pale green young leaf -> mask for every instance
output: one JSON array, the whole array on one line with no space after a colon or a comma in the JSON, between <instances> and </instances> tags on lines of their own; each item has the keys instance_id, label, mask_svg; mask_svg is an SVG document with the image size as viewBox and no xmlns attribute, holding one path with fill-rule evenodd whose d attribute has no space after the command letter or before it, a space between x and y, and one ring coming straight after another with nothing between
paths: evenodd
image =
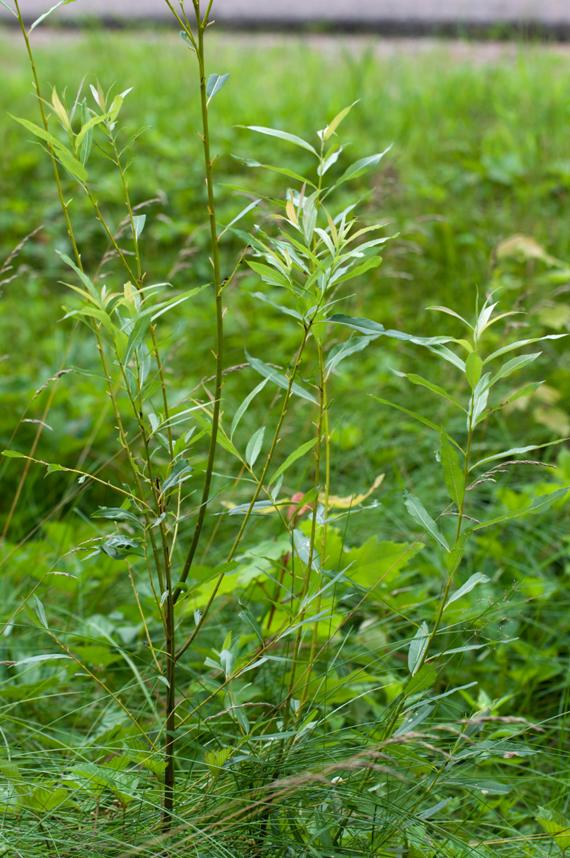
<instances>
[{"instance_id":1,"label":"pale green young leaf","mask_svg":"<svg viewBox=\"0 0 570 858\"><path fill-rule=\"evenodd\" d=\"M331 374L344 359L365 349L369 344L375 340L376 336L359 336L352 335L347 341L336 346L332 349L327 358L326 365L326 373L327 377Z\"/></svg>"},{"instance_id":2,"label":"pale green young leaf","mask_svg":"<svg viewBox=\"0 0 570 858\"><path fill-rule=\"evenodd\" d=\"M82 319L94 319L99 322L100 322L104 329L114 338L117 329L112 320L106 311L97 307L89 306L85 306L81 308L69 311L64 316L65 319L76 317Z\"/></svg>"},{"instance_id":3,"label":"pale green young leaf","mask_svg":"<svg viewBox=\"0 0 570 858\"><path fill-rule=\"evenodd\" d=\"M38 596L34 596L33 605L34 603L34 610L39 621L42 626L47 629L49 628L47 617L44 605Z\"/></svg>"},{"instance_id":4,"label":"pale green young leaf","mask_svg":"<svg viewBox=\"0 0 570 858\"><path fill-rule=\"evenodd\" d=\"M508 344L498 349L490 354L485 358L484 363L488 363L505 354L517 349L522 348L535 343L550 340L556 340L568 336L568 334L551 334L546 336L524 339Z\"/></svg>"},{"instance_id":5,"label":"pale green young leaf","mask_svg":"<svg viewBox=\"0 0 570 858\"><path fill-rule=\"evenodd\" d=\"M88 133L95 127L106 121L108 118L108 114L99 114L91 117L81 128L75 137L74 142L74 147L77 152L80 148Z\"/></svg>"},{"instance_id":6,"label":"pale green young leaf","mask_svg":"<svg viewBox=\"0 0 570 858\"><path fill-rule=\"evenodd\" d=\"M229 78L229 73L221 74L214 73L209 75L206 86L207 102L207 106L209 106L210 102L223 87Z\"/></svg>"},{"instance_id":7,"label":"pale green young leaf","mask_svg":"<svg viewBox=\"0 0 570 858\"><path fill-rule=\"evenodd\" d=\"M146 222L147 217L145 213L140 215L133 215L133 222L136 240L138 241L144 229Z\"/></svg>"},{"instance_id":8,"label":"pale green young leaf","mask_svg":"<svg viewBox=\"0 0 570 858\"><path fill-rule=\"evenodd\" d=\"M84 165L77 159L74 156L69 149L50 133L43 128L26 119L12 116L12 118L35 136L48 144L54 156L59 160L63 167L82 183L87 181L88 175Z\"/></svg>"},{"instance_id":9,"label":"pale green young leaf","mask_svg":"<svg viewBox=\"0 0 570 858\"><path fill-rule=\"evenodd\" d=\"M74 0L60 0L50 7L46 12L41 15L34 21L30 27L28 32L30 33L40 25L44 21L54 12L59 8L64 5L68 5L76 1Z\"/></svg>"},{"instance_id":10,"label":"pale green young leaf","mask_svg":"<svg viewBox=\"0 0 570 858\"><path fill-rule=\"evenodd\" d=\"M51 103L55 114L59 119L61 124L67 132L72 132L72 128L70 120L66 110L59 96L55 87L52 88Z\"/></svg>"},{"instance_id":11,"label":"pale green young leaf","mask_svg":"<svg viewBox=\"0 0 570 858\"><path fill-rule=\"evenodd\" d=\"M270 266L264 263L261 263L255 260L247 260L247 264L254 272L260 276L262 280L270 285L278 286L287 289L291 288L291 283L281 272Z\"/></svg>"},{"instance_id":12,"label":"pale green young leaf","mask_svg":"<svg viewBox=\"0 0 570 858\"><path fill-rule=\"evenodd\" d=\"M49 653L45 654L41 654L20 659L14 663L14 667L19 667L41 663L49 661L62 660L71 660L70 656L63 653ZM42 625L47 625L47 621L46 623L42 623Z\"/></svg>"},{"instance_id":13,"label":"pale green young leaf","mask_svg":"<svg viewBox=\"0 0 570 858\"><path fill-rule=\"evenodd\" d=\"M444 610L450 605L472 591L479 583L487 583L489 580L488 576L481 573L475 573L470 576L466 582L450 595L445 605Z\"/></svg>"},{"instance_id":14,"label":"pale green young leaf","mask_svg":"<svg viewBox=\"0 0 570 858\"><path fill-rule=\"evenodd\" d=\"M523 355L513 358L505 363L493 376L490 383L490 386L495 385L498 381L506 378L513 374L513 373L535 361L541 354L541 351L536 353Z\"/></svg>"},{"instance_id":15,"label":"pale green young leaf","mask_svg":"<svg viewBox=\"0 0 570 858\"><path fill-rule=\"evenodd\" d=\"M337 113L336 115L321 133L323 141L327 141L335 132L342 122L358 102L358 99Z\"/></svg>"},{"instance_id":16,"label":"pale green young leaf","mask_svg":"<svg viewBox=\"0 0 570 858\"><path fill-rule=\"evenodd\" d=\"M408 667L411 677L415 675L421 666L429 644L429 628L425 620L418 628L413 638L410 643L408 651Z\"/></svg>"},{"instance_id":17,"label":"pale green young leaf","mask_svg":"<svg viewBox=\"0 0 570 858\"><path fill-rule=\"evenodd\" d=\"M86 291L95 299L95 303L101 306L101 298L99 292L92 281L84 271L82 271L70 257L56 249L56 252L61 259L68 267L72 269L79 278L85 287Z\"/></svg>"},{"instance_id":18,"label":"pale green young leaf","mask_svg":"<svg viewBox=\"0 0 570 858\"><path fill-rule=\"evenodd\" d=\"M341 145L340 147L331 152L319 165L317 169L317 174L320 176L324 176L328 171L338 160L343 151L343 147Z\"/></svg>"},{"instance_id":19,"label":"pale green young leaf","mask_svg":"<svg viewBox=\"0 0 570 858\"><path fill-rule=\"evenodd\" d=\"M405 493L405 505L408 512L421 527L437 541L439 545L447 551L449 551L449 546L444 536L440 531L437 525L418 498L411 494Z\"/></svg>"},{"instance_id":20,"label":"pale green young leaf","mask_svg":"<svg viewBox=\"0 0 570 858\"><path fill-rule=\"evenodd\" d=\"M377 166L392 147L388 146L384 151L363 158L350 165L335 183L335 188L346 182L357 178L364 174L371 169Z\"/></svg>"},{"instance_id":21,"label":"pale green young leaf","mask_svg":"<svg viewBox=\"0 0 570 858\"><path fill-rule=\"evenodd\" d=\"M347 266L340 269L336 273L330 280L330 285L336 284L337 285L346 282L362 275L373 269L378 268L382 263L382 256L374 256L366 259L359 264L352 267Z\"/></svg>"},{"instance_id":22,"label":"pale green young leaf","mask_svg":"<svg viewBox=\"0 0 570 858\"><path fill-rule=\"evenodd\" d=\"M440 305L434 305L426 307L427 310L439 312L449 315L461 321L464 325L470 329L474 328L470 323L454 310L446 306Z\"/></svg>"},{"instance_id":23,"label":"pale green young leaf","mask_svg":"<svg viewBox=\"0 0 570 858\"><path fill-rule=\"evenodd\" d=\"M43 128L32 122L24 118L17 117L10 114L10 117L21 125L32 134L50 145L54 149L63 148L63 144L54 136Z\"/></svg>"},{"instance_id":24,"label":"pale green young leaf","mask_svg":"<svg viewBox=\"0 0 570 858\"><path fill-rule=\"evenodd\" d=\"M486 373L481 377L474 390L470 402L470 406L468 420L468 426L472 428L476 426L485 415L490 389L490 374Z\"/></svg>"},{"instance_id":25,"label":"pale green young leaf","mask_svg":"<svg viewBox=\"0 0 570 858\"><path fill-rule=\"evenodd\" d=\"M474 331L474 336L476 343L480 338L489 324L494 310L497 305L496 303L491 304L485 303L477 319Z\"/></svg>"},{"instance_id":26,"label":"pale green young leaf","mask_svg":"<svg viewBox=\"0 0 570 858\"><path fill-rule=\"evenodd\" d=\"M54 154L66 171L82 184L86 183L88 179L88 173L83 163L72 155L72 154L66 147L60 147L54 151Z\"/></svg>"},{"instance_id":27,"label":"pale green young leaf","mask_svg":"<svg viewBox=\"0 0 570 858\"><path fill-rule=\"evenodd\" d=\"M237 126L264 135L274 137L293 144L308 151L317 156L318 154L315 148L305 140L296 135L277 129L270 128L262 126Z\"/></svg>"},{"instance_id":28,"label":"pale green young leaf","mask_svg":"<svg viewBox=\"0 0 570 858\"><path fill-rule=\"evenodd\" d=\"M254 432L247 445L245 455L245 461L252 469L258 458L262 448L265 431L265 427L263 426Z\"/></svg>"},{"instance_id":29,"label":"pale green young leaf","mask_svg":"<svg viewBox=\"0 0 570 858\"><path fill-rule=\"evenodd\" d=\"M227 231L231 229L234 225L244 218L248 213L258 206L262 199L255 199L242 209L221 231L218 235L218 240L220 240Z\"/></svg>"},{"instance_id":30,"label":"pale green young leaf","mask_svg":"<svg viewBox=\"0 0 570 858\"><path fill-rule=\"evenodd\" d=\"M113 124L117 119L124 103L125 99L132 91L132 87L131 87L114 97L109 109L108 114L108 118Z\"/></svg>"},{"instance_id":31,"label":"pale green young leaf","mask_svg":"<svg viewBox=\"0 0 570 858\"><path fill-rule=\"evenodd\" d=\"M240 158L236 156L233 157L244 165L250 168L261 168L295 180L306 186L316 189L317 186L308 178L299 173L288 168L277 165L273 165L262 163L253 159Z\"/></svg>"}]
</instances>

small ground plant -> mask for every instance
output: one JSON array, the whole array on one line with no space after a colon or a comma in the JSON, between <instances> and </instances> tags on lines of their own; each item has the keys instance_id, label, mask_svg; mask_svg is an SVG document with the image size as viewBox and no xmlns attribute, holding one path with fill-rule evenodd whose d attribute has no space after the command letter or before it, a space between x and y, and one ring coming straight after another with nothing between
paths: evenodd
<instances>
[{"instance_id":1,"label":"small ground plant","mask_svg":"<svg viewBox=\"0 0 570 858\"><path fill-rule=\"evenodd\" d=\"M218 218L218 183L212 108L229 76L207 70L206 50L214 3L165 1L181 30L180 54L195 63L202 157L200 252L175 266L167 283L153 276L153 258L144 248L153 202L137 200L129 176L138 141L123 131L122 120L137 94L87 81L75 95L43 86L32 47L34 26L27 28L18 0L13 1L32 72L39 119L14 118L47 152L68 246L53 249L61 264L65 326L85 354L81 372L92 389L89 428L75 464L41 457L49 403L28 449L5 449L4 457L21 460L22 474L4 526L3 559L9 571L3 620L1 849L5 855L416 856L550 855L568 848L570 823L564 806L530 807L510 796L514 785L530 782L546 727L509 711L510 690L496 683L492 697L479 686L488 664L527 655L516 631L522 607L501 577L500 542L511 530L563 510L570 484L564 458L555 466L533 457L560 442L502 444L515 405L533 394L542 382L525 380L526 371L561 334L522 333L505 288L478 300L471 319L444 305L429 308L452 326L450 334L424 336L363 317L358 291L381 262L385 244L398 241L389 224L374 222L360 199L359 182L390 157L388 148L354 161L342 139L357 104L346 106L309 140L292 132L253 124L242 127L242 145L259 138L274 145L273 163L241 157L257 178L227 225ZM387 414L397 413L388 444L419 428L435 461L434 482L416 489L413 474L388 495L386 473L356 474L350 494L337 489L345 463L335 455L335 410L340 389L358 422L359 396L338 382L343 373L358 375L363 355L382 361L387 353L397 361L396 386L377 392L374 431L380 438ZM61 481L61 518L40 523L44 540L8 542L25 481L34 467ZM79 238L73 219L78 203L88 206L106 247L98 260ZM94 161L122 206L122 218L110 218L101 202ZM516 494L508 482L511 473L531 466L547 473ZM240 316L246 318L238 363L227 360L235 339ZM263 170L283 184L278 196L264 192ZM405 399L410 389L436 398L432 408ZM393 507L407 511L409 527L396 528ZM285 360L273 340L276 331L290 348ZM275 320L265 336L256 329L267 316ZM207 327L192 327L197 313L207 317ZM53 384L65 383L66 358ZM10 272L14 255L0 269Z\"/></svg>"}]
</instances>

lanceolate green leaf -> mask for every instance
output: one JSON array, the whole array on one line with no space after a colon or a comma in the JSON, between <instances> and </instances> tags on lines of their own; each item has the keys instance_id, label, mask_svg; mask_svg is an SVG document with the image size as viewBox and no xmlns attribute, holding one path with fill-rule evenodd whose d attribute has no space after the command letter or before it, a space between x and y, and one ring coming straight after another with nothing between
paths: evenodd
<instances>
[{"instance_id":1,"label":"lanceolate green leaf","mask_svg":"<svg viewBox=\"0 0 570 858\"><path fill-rule=\"evenodd\" d=\"M339 111L323 131L319 133L326 142L333 134L352 109L358 102L356 101Z\"/></svg>"},{"instance_id":2,"label":"lanceolate green leaf","mask_svg":"<svg viewBox=\"0 0 570 858\"><path fill-rule=\"evenodd\" d=\"M88 178L87 172L83 164L74 156L70 150L55 137L43 128L28 120L12 116L13 119L20 124L35 136L47 143L54 155L64 167L69 172L82 183L86 182Z\"/></svg>"},{"instance_id":3,"label":"lanceolate green leaf","mask_svg":"<svg viewBox=\"0 0 570 858\"><path fill-rule=\"evenodd\" d=\"M91 296L96 299L96 303L100 305L100 296L99 292L88 275L83 272L70 257L60 251L56 250L62 261L74 271L81 281Z\"/></svg>"},{"instance_id":4,"label":"lanceolate green leaf","mask_svg":"<svg viewBox=\"0 0 570 858\"><path fill-rule=\"evenodd\" d=\"M344 359L352 355L365 349L376 338L374 335L357 337L355 334L345 342L333 348L327 357L326 366L327 375L331 374Z\"/></svg>"},{"instance_id":5,"label":"lanceolate green leaf","mask_svg":"<svg viewBox=\"0 0 570 858\"><path fill-rule=\"evenodd\" d=\"M513 448L485 457L471 465L470 470L507 458L522 455L526 453L556 445L563 443L569 439L567 437L542 444L536 445L530 445Z\"/></svg>"},{"instance_id":6,"label":"lanceolate green leaf","mask_svg":"<svg viewBox=\"0 0 570 858\"><path fill-rule=\"evenodd\" d=\"M552 334L540 337L525 339L508 344L496 350L485 358L484 363L488 363L503 355L515 350L531 345L535 343L550 340L557 340L569 336L566 334Z\"/></svg>"},{"instance_id":7,"label":"lanceolate green leaf","mask_svg":"<svg viewBox=\"0 0 570 858\"><path fill-rule=\"evenodd\" d=\"M49 654L41 654L20 659L14 663L15 668L23 666L36 664L48 661L63 660L70 660L71 656L61 653L53 653ZM46 625L46 622L41 624Z\"/></svg>"},{"instance_id":8,"label":"lanceolate green leaf","mask_svg":"<svg viewBox=\"0 0 570 858\"><path fill-rule=\"evenodd\" d=\"M440 452L445 484L447 488L450 499L455 503L458 509L462 507L465 491L465 483L464 472L455 449L451 444L446 433L440 432Z\"/></svg>"},{"instance_id":9,"label":"lanceolate green leaf","mask_svg":"<svg viewBox=\"0 0 570 858\"><path fill-rule=\"evenodd\" d=\"M219 91L220 91L227 81L229 77L229 73L221 74L214 73L209 76L206 87L207 99L207 104L209 105L211 101Z\"/></svg>"},{"instance_id":10,"label":"lanceolate green leaf","mask_svg":"<svg viewBox=\"0 0 570 858\"><path fill-rule=\"evenodd\" d=\"M467 358L465 363L466 367L466 375L472 390L475 389L481 377L483 362L478 353L472 352Z\"/></svg>"},{"instance_id":11,"label":"lanceolate green leaf","mask_svg":"<svg viewBox=\"0 0 570 858\"><path fill-rule=\"evenodd\" d=\"M409 493L405 495L405 506L409 513L424 530L428 533L448 552L449 548L447 541L419 499L413 495Z\"/></svg>"},{"instance_id":12,"label":"lanceolate green leaf","mask_svg":"<svg viewBox=\"0 0 570 858\"><path fill-rule=\"evenodd\" d=\"M398 375L405 378L413 384L419 386L423 387L440 397L444 399L456 407L463 411L465 410L461 404L442 387L419 375L414 373L395 372Z\"/></svg>"},{"instance_id":13,"label":"lanceolate green leaf","mask_svg":"<svg viewBox=\"0 0 570 858\"><path fill-rule=\"evenodd\" d=\"M314 189L316 189L316 185L307 177L297 172L286 167L262 163L254 159L236 157L236 160L250 168L256 169L258 168L267 170L287 177L293 179Z\"/></svg>"},{"instance_id":14,"label":"lanceolate green leaf","mask_svg":"<svg viewBox=\"0 0 570 858\"><path fill-rule=\"evenodd\" d=\"M318 154L315 148L308 142L294 134L276 129L260 126L239 126L263 135L274 137L293 144L308 151L317 156Z\"/></svg>"},{"instance_id":15,"label":"lanceolate green leaf","mask_svg":"<svg viewBox=\"0 0 570 858\"><path fill-rule=\"evenodd\" d=\"M536 353L518 356L506 362L492 377L490 384L492 386L499 381L510 376L510 375L528 365L537 359L542 353L538 352Z\"/></svg>"},{"instance_id":16,"label":"lanceolate green leaf","mask_svg":"<svg viewBox=\"0 0 570 858\"><path fill-rule=\"evenodd\" d=\"M275 471L270 478L268 485L270 486L276 482L295 462L304 456L314 447L317 442L317 438L313 438L296 448Z\"/></svg>"},{"instance_id":17,"label":"lanceolate green leaf","mask_svg":"<svg viewBox=\"0 0 570 858\"><path fill-rule=\"evenodd\" d=\"M429 643L429 628L426 622L422 622L410 644L408 652L408 666L410 674L414 676L421 666Z\"/></svg>"},{"instance_id":18,"label":"lanceolate green leaf","mask_svg":"<svg viewBox=\"0 0 570 858\"><path fill-rule=\"evenodd\" d=\"M259 262L255 260L247 260L247 264L254 272L260 276L263 281L271 285L287 288L288 289L291 285L290 280L285 277L281 272L270 266L264 263Z\"/></svg>"},{"instance_id":19,"label":"lanceolate green leaf","mask_svg":"<svg viewBox=\"0 0 570 858\"><path fill-rule=\"evenodd\" d=\"M42 23L49 16L60 7L63 5L68 5L76 1L74 0L59 0L55 4L50 7L46 12L41 15L34 21L30 27L29 32L30 33Z\"/></svg>"},{"instance_id":20,"label":"lanceolate green leaf","mask_svg":"<svg viewBox=\"0 0 570 858\"><path fill-rule=\"evenodd\" d=\"M230 433L230 438L232 438L242 418L246 412L254 398L260 393L267 384L269 380L268 378L264 378L245 398L236 411L231 424Z\"/></svg>"},{"instance_id":21,"label":"lanceolate green leaf","mask_svg":"<svg viewBox=\"0 0 570 858\"><path fill-rule=\"evenodd\" d=\"M273 367L267 364L261 360L246 353L247 360L254 370L264 377L271 381L281 388L286 390L290 387L290 382L288 378ZM291 391L298 396L314 404L318 404L317 399L304 388L295 382L291 384Z\"/></svg>"},{"instance_id":22,"label":"lanceolate green leaf","mask_svg":"<svg viewBox=\"0 0 570 858\"><path fill-rule=\"evenodd\" d=\"M88 133L95 127L108 120L108 114L99 114L90 118L82 127L75 138L74 143L75 150L78 151Z\"/></svg>"},{"instance_id":23,"label":"lanceolate green leaf","mask_svg":"<svg viewBox=\"0 0 570 858\"><path fill-rule=\"evenodd\" d=\"M379 153L365 157L350 165L340 177L335 184L335 188L348 181L358 178L369 170L377 166L383 158L390 150L392 146L388 146L386 149Z\"/></svg>"},{"instance_id":24,"label":"lanceolate green leaf","mask_svg":"<svg viewBox=\"0 0 570 858\"><path fill-rule=\"evenodd\" d=\"M445 605L445 609L451 604L469 593L479 584L488 582L488 577L481 573L475 573L460 587L450 595Z\"/></svg>"},{"instance_id":25,"label":"lanceolate green leaf","mask_svg":"<svg viewBox=\"0 0 570 858\"><path fill-rule=\"evenodd\" d=\"M252 468L257 460L261 451L265 432L265 427L261 427L252 435L246 447L245 458L246 463Z\"/></svg>"},{"instance_id":26,"label":"lanceolate green leaf","mask_svg":"<svg viewBox=\"0 0 570 858\"><path fill-rule=\"evenodd\" d=\"M455 338L445 336L429 337L420 337L396 330L390 329L386 329L380 323L364 318L352 317L341 314L335 314L330 317L330 321L344 325L354 329L361 333L370 335L372 334L381 335L418 345L427 347L436 346L440 346L452 342L456 342Z\"/></svg>"}]
</instances>

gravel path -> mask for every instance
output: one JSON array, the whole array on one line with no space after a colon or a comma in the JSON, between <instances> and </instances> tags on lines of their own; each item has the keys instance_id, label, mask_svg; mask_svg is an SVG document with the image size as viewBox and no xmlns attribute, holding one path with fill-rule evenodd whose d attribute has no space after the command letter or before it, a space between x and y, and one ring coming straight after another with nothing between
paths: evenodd
<instances>
[{"instance_id":1,"label":"gravel path","mask_svg":"<svg viewBox=\"0 0 570 858\"><path fill-rule=\"evenodd\" d=\"M267 25L321 21L343 25L396 26L424 28L431 25L509 23L523 22L564 29L570 27L570 0L215 0L216 19L227 23ZM161 18L170 15L163 0L77 0L69 6L61 9L56 13L60 20L76 21L85 16L100 16L117 19ZM22 11L30 19L47 10L56 0L19 0ZM0 17L9 17L8 13L0 3ZM187 6L192 9L191 1L187 0Z\"/></svg>"}]
</instances>

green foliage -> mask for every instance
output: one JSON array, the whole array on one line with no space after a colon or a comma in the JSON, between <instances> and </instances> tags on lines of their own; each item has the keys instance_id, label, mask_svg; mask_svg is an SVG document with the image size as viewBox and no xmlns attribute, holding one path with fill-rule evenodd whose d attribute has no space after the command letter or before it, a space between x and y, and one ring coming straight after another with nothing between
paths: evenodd
<instances>
[{"instance_id":1,"label":"green foliage","mask_svg":"<svg viewBox=\"0 0 570 858\"><path fill-rule=\"evenodd\" d=\"M209 10L196 1L194 18L180 18L186 40L148 64L147 46L112 36L111 47L44 49L32 52L51 91L34 122L22 95L29 85L18 63L9 74L10 113L27 117L0 124L7 154L1 240L4 255L34 227L33 205L49 225L23 242L0 269L8 359L2 365L3 498L0 776L1 853L31 855L279 855L546 856L568 849L566 791L569 542L565 534L570 464L560 436L567 436L564 291L567 279L568 238L559 225L565 187L562 84L553 85L551 106L537 98L553 66L481 69L382 67L371 57L342 61L339 78L323 56L303 54L301 80L291 59L247 57L231 47L225 73L206 74ZM517 134L529 100L540 108L543 127ZM179 98L190 91L182 58L197 62L196 98ZM117 94L114 79L137 85ZM315 134L313 115L330 122Z\"/></svg>"}]
</instances>

